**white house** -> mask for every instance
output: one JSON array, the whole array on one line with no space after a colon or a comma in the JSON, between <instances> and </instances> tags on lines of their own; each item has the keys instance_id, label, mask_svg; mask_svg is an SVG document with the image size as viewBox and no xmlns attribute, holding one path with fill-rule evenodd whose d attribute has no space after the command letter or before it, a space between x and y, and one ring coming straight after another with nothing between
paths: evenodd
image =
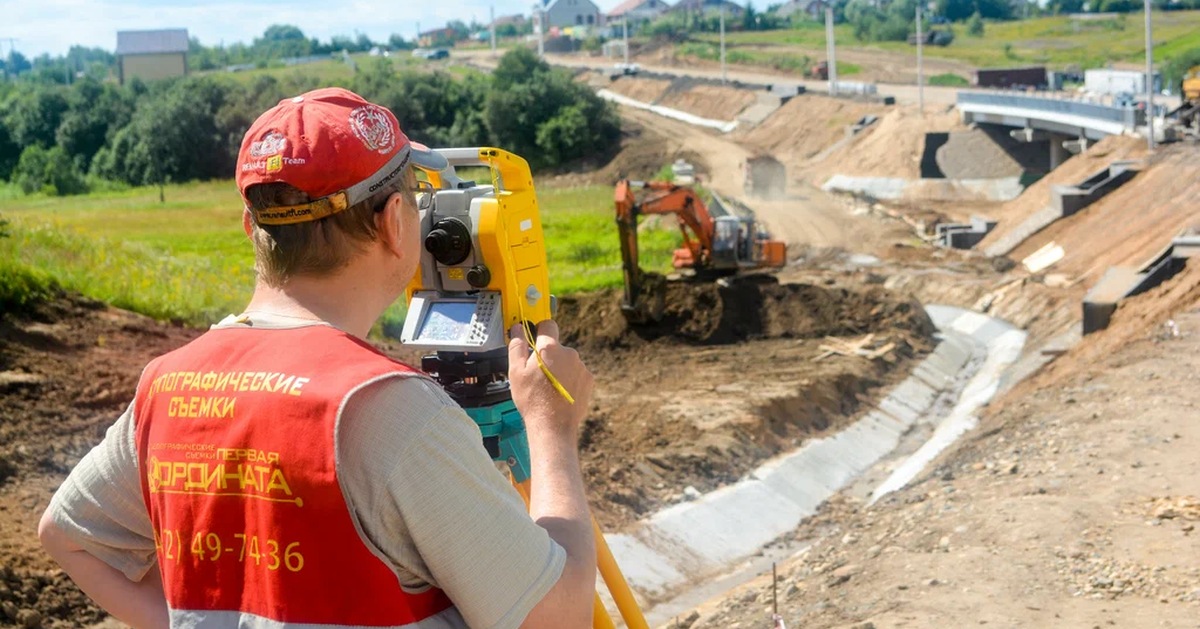
<instances>
[{"instance_id":1,"label":"white house","mask_svg":"<svg viewBox=\"0 0 1200 629\"><path fill-rule=\"evenodd\" d=\"M544 9L545 18L547 27L567 28L580 26L595 27L603 25L603 14L591 0L551 0Z\"/></svg>"}]
</instances>

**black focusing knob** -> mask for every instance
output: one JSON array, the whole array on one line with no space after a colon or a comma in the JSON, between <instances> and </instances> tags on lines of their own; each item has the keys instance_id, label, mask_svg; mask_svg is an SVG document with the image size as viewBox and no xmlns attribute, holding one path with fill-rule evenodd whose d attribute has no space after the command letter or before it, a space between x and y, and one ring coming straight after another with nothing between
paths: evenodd
<instances>
[{"instance_id":1,"label":"black focusing knob","mask_svg":"<svg viewBox=\"0 0 1200 629\"><path fill-rule=\"evenodd\" d=\"M491 279L490 269L483 265L477 265L466 271L466 278L469 284L476 288L484 288L490 283Z\"/></svg>"},{"instance_id":2,"label":"black focusing knob","mask_svg":"<svg viewBox=\"0 0 1200 629\"><path fill-rule=\"evenodd\" d=\"M459 219L449 218L436 222L424 239L424 246L434 257L439 263L449 266L456 265L464 261L470 255L472 248L471 235L469 230Z\"/></svg>"}]
</instances>

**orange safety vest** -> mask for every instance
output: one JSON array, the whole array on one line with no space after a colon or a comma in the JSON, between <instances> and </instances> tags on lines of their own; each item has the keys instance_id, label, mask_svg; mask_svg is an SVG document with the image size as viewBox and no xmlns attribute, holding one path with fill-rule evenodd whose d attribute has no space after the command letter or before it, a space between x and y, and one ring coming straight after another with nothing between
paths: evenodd
<instances>
[{"instance_id":1,"label":"orange safety vest","mask_svg":"<svg viewBox=\"0 0 1200 629\"><path fill-rule=\"evenodd\" d=\"M373 382L416 372L348 334L327 326L311 326L286 330L214 329L186 346L152 361L139 382L135 404L136 436L143 495L153 525L158 561L173 624L278 627L278 623L396 627L444 626L446 613L458 616L446 594L434 588L415 594L402 589L394 572L362 541L339 485L334 432L345 402L352 393Z\"/></svg>"}]
</instances>

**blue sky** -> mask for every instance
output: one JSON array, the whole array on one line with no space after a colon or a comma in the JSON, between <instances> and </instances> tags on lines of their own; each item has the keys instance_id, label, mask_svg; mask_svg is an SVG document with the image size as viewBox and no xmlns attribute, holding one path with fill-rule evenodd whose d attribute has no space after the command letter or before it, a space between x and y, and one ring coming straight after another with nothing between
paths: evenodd
<instances>
[{"instance_id":1,"label":"blue sky","mask_svg":"<svg viewBox=\"0 0 1200 629\"><path fill-rule=\"evenodd\" d=\"M0 53L8 55L8 38L16 38L15 49L30 58L45 53L61 56L73 43L115 50L117 30L128 30L183 27L207 46L240 41L248 43L273 23L295 24L308 36L328 40L331 36L364 33L374 40L384 40L394 32L412 39L419 23L424 31L454 19L488 21L490 7L494 4L497 16L529 12L532 0L393 0L389 2L339 2L335 0L218 0L214 2L171 0L0 0ZM619 4L620 0L598 0L598 7L606 11Z\"/></svg>"}]
</instances>

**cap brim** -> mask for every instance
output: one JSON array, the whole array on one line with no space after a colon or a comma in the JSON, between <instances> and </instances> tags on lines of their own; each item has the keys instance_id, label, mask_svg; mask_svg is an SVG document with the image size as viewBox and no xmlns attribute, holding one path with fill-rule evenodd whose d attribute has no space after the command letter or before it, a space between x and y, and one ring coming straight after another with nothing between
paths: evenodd
<instances>
[{"instance_id":1,"label":"cap brim","mask_svg":"<svg viewBox=\"0 0 1200 629\"><path fill-rule=\"evenodd\" d=\"M412 152L411 157L414 164L419 167L426 170L440 172L449 168L449 162L443 155L418 142L410 142Z\"/></svg>"}]
</instances>

